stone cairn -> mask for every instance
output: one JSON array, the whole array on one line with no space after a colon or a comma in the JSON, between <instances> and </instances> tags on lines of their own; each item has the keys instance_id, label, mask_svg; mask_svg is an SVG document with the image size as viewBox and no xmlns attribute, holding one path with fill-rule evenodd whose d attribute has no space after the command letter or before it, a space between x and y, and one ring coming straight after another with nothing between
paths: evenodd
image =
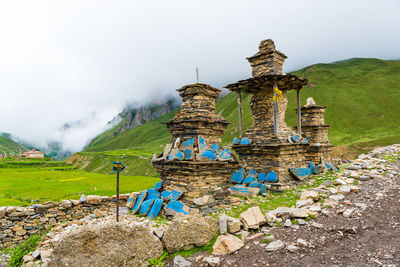
<instances>
[{"instance_id":1,"label":"stone cairn","mask_svg":"<svg viewBox=\"0 0 400 267\"><path fill-rule=\"evenodd\" d=\"M232 92L252 94L251 101L251 108L253 116L253 123L244 136L245 142L240 141L233 144L233 148L239 156L241 165L245 170L249 170L253 169L258 172L266 173L273 171L277 173L278 177L278 183L272 184L279 189L285 189L288 183L293 181L288 168L299 168L305 166L305 153L309 146L306 140L302 140L301 137L296 138L292 138L295 134L286 124L284 120L288 101L287 96L287 90L300 90L302 86L307 84L307 80L300 78L295 75L287 74L282 73L282 65L286 57L284 54L276 50L273 40L268 39L261 42L259 46L259 52L248 58L252 68L253 77L249 79L240 81L226 86Z\"/></svg>"},{"instance_id":2,"label":"stone cairn","mask_svg":"<svg viewBox=\"0 0 400 267\"><path fill-rule=\"evenodd\" d=\"M238 167L238 162L228 149L221 149L221 138L229 123L220 115L215 113L215 101L221 91L206 84L197 83L191 85L187 85L177 90L182 98L181 110L166 124L172 135L171 143L166 145L161 155L154 155L152 162L157 172L159 172L162 184L162 191L178 191L183 193L180 201L192 208L197 208L202 211L209 212L213 206L226 203L229 195L230 176Z\"/></svg>"},{"instance_id":3,"label":"stone cairn","mask_svg":"<svg viewBox=\"0 0 400 267\"><path fill-rule=\"evenodd\" d=\"M302 132L308 140L310 145L307 150L305 156L307 161L311 161L316 164L320 163L321 158L325 159L329 158L332 145L328 140L328 131L329 125L325 124L324 119L324 113L326 109L326 106L317 106L312 98L309 98L306 105L301 108L302 128Z\"/></svg>"}]
</instances>

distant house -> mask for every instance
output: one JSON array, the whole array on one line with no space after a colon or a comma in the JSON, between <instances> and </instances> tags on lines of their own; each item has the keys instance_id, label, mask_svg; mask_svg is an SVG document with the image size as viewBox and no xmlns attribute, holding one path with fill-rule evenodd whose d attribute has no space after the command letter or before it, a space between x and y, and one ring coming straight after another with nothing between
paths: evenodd
<instances>
[{"instance_id":1,"label":"distant house","mask_svg":"<svg viewBox=\"0 0 400 267\"><path fill-rule=\"evenodd\" d=\"M37 151L34 149L30 150L32 151L24 152L22 155L22 157L29 158L39 158L43 159L44 157L44 153L39 151Z\"/></svg>"}]
</instances>

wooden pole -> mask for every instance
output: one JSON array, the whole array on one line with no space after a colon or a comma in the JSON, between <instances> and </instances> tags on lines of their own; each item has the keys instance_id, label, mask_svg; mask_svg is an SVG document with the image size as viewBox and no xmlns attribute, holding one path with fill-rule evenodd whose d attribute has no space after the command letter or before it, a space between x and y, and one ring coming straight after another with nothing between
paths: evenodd
<instances>
[{"instance_id":1,"label":"wooden pole","mask_svg":"<svg viewBox=\"0 0 400 267\"><path fill-rule=\"evenodd\" d=\"M278 127L279 129L278 120L278 108L277 95L274 89L277 86L275 82L273 88L274 104L274 134L277 135L278 135Z\"/></svg>"},{"instance_id":2,"label":"wooden pole","mask_svg":"<svg viewBox=\"0 0 400 267\"><path fill-rule=\"evenodd\" d=\"M240 137L241 139L243 134L242 131L242 106L241 93L242 92L238 91L238 104L239 120L239 131Z\"/></svg>"},{"instance_id":3,"label":"wooden pole","mask_svg":"<svg viewBox=\"0 0 400 267\"><path fill-rule=\"evenodd\" d=\"M117 185L116 200L116 221L119 222L119 172L117 172Z\"/></svg>"},{"instance_id":4,"label":"wooden pole","mask_svg":"<svg viewBox=\"0 0 400 267\"><path fill-rule=\"evenodd\" d=\"M196 67L196 75L197 83L199 83L199 74L198 67Z\"/></svg>"},{"instance_id":5,"label":"wooden pole","mask_svg":"<svg viewBox=\"0 0 400 267\"><path fill-rule=\"evenodd\" d=\"M301 111L300 94L300 89L297 89L297 116L298 114L297 119L297 127L299 136L301 137L302 133L301 124Z\"/></svg>"}]
</instances>

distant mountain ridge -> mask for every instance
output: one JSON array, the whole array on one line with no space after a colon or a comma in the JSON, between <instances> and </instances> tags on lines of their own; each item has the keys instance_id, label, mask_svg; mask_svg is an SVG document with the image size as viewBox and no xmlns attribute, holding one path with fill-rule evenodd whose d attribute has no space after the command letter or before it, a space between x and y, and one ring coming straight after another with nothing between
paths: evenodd
<instances>
[{"instance_id":1,"label":"distant mountain ridge","mask_svg":"<svg viewBox=\"0 0 400 267\"><path fill-rule=\"evenodd\" d=\"M28 151L28 148L24 147L23 145L19 144L11 139L11 134L7 133L0 133L0 153L8 153L6 154L14 153L18 154L20 152Z\"/></svg>"}]
</instances>

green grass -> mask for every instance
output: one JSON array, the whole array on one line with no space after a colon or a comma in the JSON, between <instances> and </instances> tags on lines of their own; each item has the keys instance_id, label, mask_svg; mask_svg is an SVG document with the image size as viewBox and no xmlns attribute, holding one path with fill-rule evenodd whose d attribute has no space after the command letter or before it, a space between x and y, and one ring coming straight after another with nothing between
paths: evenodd
<instances>
[{"instance_id":1,"label":"green grass","mask_svg":"<svg viewBox=\"0 0 400 267\"><path fill-rule=\"evenodd\" d=\"M25 151L29 150L21 145L20 145L9 138L5 136L1 135L0 136L0 153L5 153L3 152L12 153L19 153L20 149L22 150L20 151Z\"/></svg>"},{"instance_id":2,"label":"green grass","mask_svg":"<svg viewBox=\"0 0 400 267\"><path fill-rule=\"evenodd\" d=\"M115 194L116 182L115 175L108 175L96 173L90 173L85 171L72 169L69 165L60 169L52 167L40 166L26 166L18 168L0 168L0 206L14 205L19 206L29 205L33 201L38 200L42 202L51 200L56 201L66 199L79 199L80 194L92 194L110 196ZM123 171L120 176L120 193L128 193L153 187L155 183L159 181L159 178L146 176L129 176Z\"/></svg>"},{"instance_id":3,"label":"green grass","mask_svg":"<svg viewBox=\"0 0 400 267\"><path fill-rule=\"evenodd\" d=\"M400 61L383 60L370 58L356 58L329 64L315 64L292 73L301 77L305 76L314 87L305 86L302 91L301 98L302 106L308 97L313 97L318 105L326 105L325 122L330 125L329 132L330 141L335 145L347 145L359 154L371 149L372 147L386 145L400 142L400 113L397 109L400 105ZM111 155L111 150L117 150L116 154L123 153L131 153L137 157L135 164L141 165L135 169L144 175L153 175L151 162L143 157L149 157L154 152L160 153L165 145L170 141L171 136L163 122L170 120L179 109L178 109L152 121L127 131L111 139L107 137L115 128L109 130L98 137L84 151L91 152L109 151L105 154ZM216 111L224 116L231 123L222 138L223 145L228 144L234 137L239 135L238 122L237 98L236 94L229 94L217 102ZM295 103L295 91L288 91L289 104L286 115L287 124L294 127L296 123ZM244 132L252 123L252 116L250 108L250 95L243 95L243 124ZM84 168L94 172L96 168ZM93 165L97 167L102 171L98 164ZM98 156L94 152L93 157Z\"/></svg>"},{"instance_id":4,"label":"green grass","mask_svg":"<svg viewBox=\"0 0 400 267\"><path fill-rule=\"evenodd\" d=\"M23 261L23 257L29 253L30 252L35 250L37 246L41 239L41 236L37 235L32 235L26 240L15 247L6 252L10 254L9 267L18 267L22 265Z\"/></svg>"}]
</instances>

